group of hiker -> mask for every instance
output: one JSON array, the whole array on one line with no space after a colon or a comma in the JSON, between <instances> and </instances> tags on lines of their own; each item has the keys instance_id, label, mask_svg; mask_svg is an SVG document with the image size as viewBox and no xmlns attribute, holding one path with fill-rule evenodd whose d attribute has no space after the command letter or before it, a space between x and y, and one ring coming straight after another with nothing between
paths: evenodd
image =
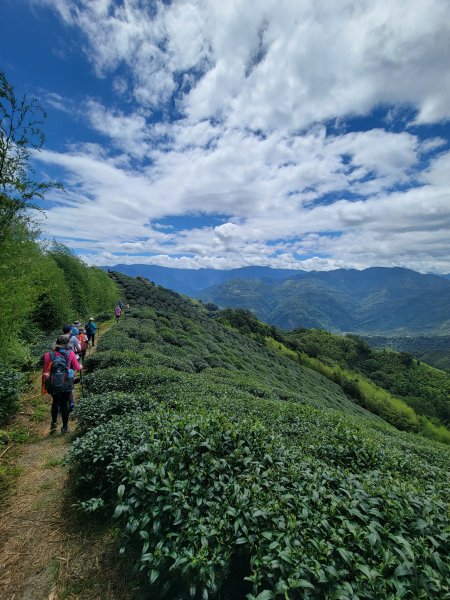
<instances>
[{"instance_id":1,"label":"group of hiker","mask_svg":"<svg viewBox=\"0 0 450 600\"><path fill-rule=\"evenodd\" d=\"M57 428L58 413L61 412L62 422L61 434L69 433L68 421L70 413L75 406L73 390L75 379L75 371L80 372L81 379L82 364L89 346L95 346L95 340L97 326L92 316L83 326L79 320L75 320L72 324L68 324L63 327L63 332L56 340L53 351L45 353L42 377L42 394L50 394L53 400L51 408L51 420L50 433L54 433Z\"/></svg>"},{"instance_id":2,"label":"group of hiker","mask_svg":"<svg viewBox=\"0 0 450 600\"><path fill-rule=\"evenodd\" d=\"M50 433L54 433L57 428L58 413L61 412L62 422L61 434L69 433L68 421L70 413L75 406L73 389L75 381L75 371L80 372L80 382L82 382L82 374L83 363L89 346L94 348L97 326L92 316L83 327L79 320L75 320L72 324L68 324L63 327L63 332L56 340L53 351L45 353L42 377L42 394L50 394L53 400L51 408L51 420ZM120 298L114 312L117 323L122 313L125 305ZM126 308L130 308L127 303Z\"/></svg>"}]
</instances>

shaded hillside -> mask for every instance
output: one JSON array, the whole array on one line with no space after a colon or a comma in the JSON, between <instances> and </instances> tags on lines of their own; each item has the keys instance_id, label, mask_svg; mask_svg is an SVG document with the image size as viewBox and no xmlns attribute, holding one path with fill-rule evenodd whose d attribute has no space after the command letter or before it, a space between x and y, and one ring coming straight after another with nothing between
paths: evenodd
<instances>
[{"instance_id":1,"label":"shaded hillside","mask_svg":"<svg viewBox=\"0 0 450 600\"><path fill-rule=\"evenodd\" d=\"M136 568L143 597L222 600L321 599L446 598L450 590L448 551L449 448L416 435L400 432L353 404L337 385L297 363L290 354L268 346L217 321L218 314L157 286L119 276L133 309L101 341L98 353L89 361L85 387L88 394L78 409L79 437L72 446L69 462L72 487L88 513L100 511L113 521L125 556Z\"/></svg>"},{"instance_id":2,"label":"shaded hillside","mask_svg":"<svg viewBox=\"0 0 450 600\"><path fill-rule=\"evenodd\" d=\"M371 334L394 334L441 333L450 332L450 282L439 276L421 274L405 269L370 268L362 271L340 269L335 271L302 273L280 282L263 282L259 280L233 280L210 288L198 295L202 300L212 302L224 307L247 308L253 311L261 320L285 329L300 327L315 327L337 332L350 331Z\"/></svg>"},{"instance_id":3,"label":"shaded hillside","mask_svg":"<svg viewBox=\"0 0 450 600\"><path fill-rule=\"evenodd\" d=\"M364 336L364 338L373 348L390 348L397 351L403 351L410 352L416 358L439 369L450 371L450 336L440 335L434 336L405 336L401 337L383 336Z\"/></svg>"},{"instance_id":4,"label":"shaded hillside","mask_svg":"<svg viewBox=\"0 0 450 600\"><path fill-rule=\"evenodd\" d=\"M302 329L287 333L286 338L309 355L322 360L327 364L334 365L362 374L397 397L401 398L419 414L438 419L443 424L450 427L450 374L432 367L414 359L410 352L397 352L393 350L374 350L363 340L352 335L342 336L334 335L325 331Z\"/></svg>"}]
</instances>

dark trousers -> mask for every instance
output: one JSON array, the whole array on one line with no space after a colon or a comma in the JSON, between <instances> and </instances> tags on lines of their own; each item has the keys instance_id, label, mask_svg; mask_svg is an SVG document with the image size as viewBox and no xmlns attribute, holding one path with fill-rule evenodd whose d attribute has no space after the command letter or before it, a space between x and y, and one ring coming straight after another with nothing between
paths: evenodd
<instances>
[{"instance_id":1,"label":"dark trousers","mask_svg":"<svg viewBox=\"0 0 450 600\"><path fill-rule=\"evenodd\" d=\"M95 333L90 334L88 333L87 332L88 342L92 342L92 345L95 345Z\"/></svg>"},{"instance_id":2,"label":"dark trousers","mask_svg":"<svg viewBox=\"0 0 450 600\"><path fill-rule=\"evenodd\" d=\"M62 417L62 425L65 429L68 425L69 411L69 403L71 396L72 392L71 391L67 392L63 392L58 394L52 395L53 402L52 404L51 411L52 423L56 423L58 416L58 411L60 410Z\"/></svg>"}]
</instances>

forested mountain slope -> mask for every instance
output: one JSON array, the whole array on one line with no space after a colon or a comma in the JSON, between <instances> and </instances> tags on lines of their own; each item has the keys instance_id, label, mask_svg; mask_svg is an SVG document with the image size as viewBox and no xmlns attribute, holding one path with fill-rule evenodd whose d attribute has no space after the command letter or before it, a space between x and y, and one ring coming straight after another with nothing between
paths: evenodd
<instances>
[{"instance_id":1,"label":"forested mountain slope","mask_svg":"<svg viewBox=\"0 0 450 600\"><path fill-rule=\"evenodd\" d=\"M416 358L436 368L450 372L450 335L420 336L362 336L372 347L377 348L393 349L399 352L403 351L411 353Z\"/></svg>"},{"instance_id":2,"label":"forested mountain slope","mask_svg":"<svg viewBox=\"0 0 450 600\"><path fill-rule=\"evenodd\" d=\"M448 515L450 448L411 433L400 432L354 403L338 386L295 361L280 345L272 348L221 323L217 313L154 285L117 275L132 307L121 322L103 337L98 353L89 361L85 385L88 395L77 410L80 435L72 447L69 460L71 481L86 510L112 515L126 556L135 564L143 594L153 598L247 600L280 598L341 599L446 598L450 592Z\"/></svg>"},{"instance_id":3,"label":"forested mountain slope","mask_svg":"<svg viewBox=\"0 0 450 600\"><path fill-rule=\"evenodd\" d=\"M286 329L301 327L321 328L336 332L357 332L371 334L398 335L436 334L450 333L450 281L434 275L423 275L403 268L371 268L361 271L339 269L335 271L302 273L282 281L270 281L254 279L229 281L212 287L198 294L202 300L215 303L222 307L245 308L252 310L258 318L270 324Z\"/></svg>"},{"instance_id":4,"label":"forested mountain slope","mask_svg":"<svg viewBox=\"0 0 450 600\"><path fill-rule=\"evenodd\" d=\"M397 397L404 399L419 414L438 419L448 427L450 426L450 374L414 359L410 352L397 352L393 350L374 350L362 339L352 335L342 336L315 329L299 329L285 334L286 339L294 343L294 347L304 350L308 355L322 360L329 365L337 365L356 374L362 374L379 386L387 390Z\"/></svg>"}]
</instances>

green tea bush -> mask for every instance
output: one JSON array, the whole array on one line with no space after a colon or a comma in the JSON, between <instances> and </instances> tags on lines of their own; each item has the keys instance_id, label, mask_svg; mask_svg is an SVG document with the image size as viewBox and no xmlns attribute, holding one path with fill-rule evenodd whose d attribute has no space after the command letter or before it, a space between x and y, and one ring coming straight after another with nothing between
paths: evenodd
<instances>
[{"instance_id":1,"label":"green tea bush","mask_svg":"<svg viewBox=\"0 0 450 600\"><path fill-rule=\"evenodd\" d=\"M106 368L94 374L88 374L84 379L84 386L87 392L91 394L99 394L108 391L152 391L152 389L164 383L171 382L181 381L182 377L180 373L166 368L146 368L142 367L132 368L121 367L119 368Z\"/></svg>"},{"instance_id":2,"label":"green tea bush","mask_svg":"<svg viewBox=\"0 0 450 600\"><path fill-rule=\"evenodd\" d=\"M357 475L311 459L285 446L254 420L231 419L215 411L181 411L157 411L138 422L130 417L94 429L85 436L71 455L72 469L85 474L87 451L93 456L94 463L84 484L94 487L91 493L100 494L108 502L114 502L114 486L117 490L114 513L124 531L124 546L131 546L139 556L139 570L145 577L153 597L214 598L231 587L272 598L339 598L355 596L361 598L444 597L450 583L446 569L449 534L444 532L449 524L444 503L434 497L430 488L424 493L376 470ZM244 572L231 570L236 557L244 564ZM126 442L115 438L119 428ZM95 496L85 506L93 506Z\"/></svg>"},{"instance_id":3,"label":"green tea bush","mask_svg":"<svg viewBox=\"0 0 450 600\"><path fill-rule=\"evenodd\" d=\"M73 491L79 495L82 501L91 501L91 507L94 500L99 499L98 507L108 502L123 475L127 461L145 451L150 428L148 421L142 417L138 411L127 415L120 415L92 429L74 441L70 448L67 459Z\"/></svg>"},{"instance_id":4,"label":"green tea bush","mask_svg":"<svg viewBox=\"0 0 450 600\"><path fill-rule=\"evenodd\" d=\"M138 354L130 350L119 351L115 350L110 350L102 352L97 352L86 359L84 367L87 374L96 370L115 367L122 367L126 365L133 364L136 366L150 366L151 362L150 358L143 354Z\"/></svg>"},{"instance_id":5,"label":"green tea bush","mask_svg":"<svg viewBox=\"0 0 450 600\"><path fill-rule=\"evenodd\" d=\"M123 336L115 335L113 331L109 331L101 337L98 343L98 350L105 350L126 351L128 350L138 352L141 348L141 343L136 339L130 338Z\"/></svg>"},{"instance_id":6,"label":"green tea bush","mask_svg":"<svg viewBox=\"0 0 450 600\"><path fill-rule=\"evenodd\" d=\"M115 516L123 547L135 564L145 597L213 600L324 599L347 600L448 599L450 592L449 548L450 448L411 433L402 432L350 400L328 376L354 379L332 365L323 365L323 375L300 365L289 348L273 336L270 350L258 329L250 332L256 339L249 339L206 317L203 309L146 282L133 281L135 293L153 306L144 320L137 309L103 338L105 342L90 364L93 371L84 378L89 396L79 405L80 435L69 454L70 477L86 511L98 509ZM165 367L165 361L178 361L202 372L185 372ZM153 361L150 367L134 366L145 357ZM147 342L136 339L144 330L150 334ZM181 345L170 344L169 330ZM125 361L117 367L118 355Z\"/></svg>"},{"instance_id":7,"label":"green tea bush","mask_svg":"<svg viewBox=\"0 0 450 600\"><path fill-rule=\"evenodd\" d=\"M78 403L75 409L75 415L77 419L77 433L83 433L101 424L108 422L113 417L119 415L126 415L137 412L144 412L156 408L159 402L149 395L139 394L133 394L121 392L108 392L103 394L87 396Z\"/></svg>"},{"instance_id":8,"label":"green tea bush","mask_svg":"<svg viewBox=\"0 0 450 600\"><path fill-rule=\"evenodd\" d=\"M101 312L97 314L95 320L98 324L103 323L112 319L114 315L112 309L111 311L107 311Z\"/></svg>"}]
</instances>

